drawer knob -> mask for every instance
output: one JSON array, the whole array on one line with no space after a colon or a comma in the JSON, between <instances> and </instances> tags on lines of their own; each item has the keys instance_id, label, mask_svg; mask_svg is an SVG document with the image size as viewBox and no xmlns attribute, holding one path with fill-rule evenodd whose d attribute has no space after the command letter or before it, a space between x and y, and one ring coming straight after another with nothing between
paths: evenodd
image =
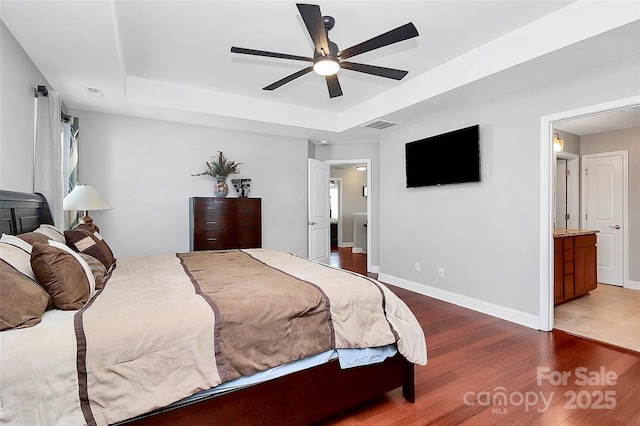
<instances>
[{"instance_id":1,"label":"drawer knob","mask_svg":"<svg viewBox=\"0 0 640 426\"><path fill-rule=\"evenodd\" d=\"M207 221L206 224L217 224L217 222L215 221Z\"/></svg>"},{"instance_id":2,"label":"drawer knob","mask_svg":"<svg viewBox=\"0 0 640 426\"><path fill-rule=\"evenodd\" d=\"M207 238L207 241L217 241L217 238Z\"/></svg>"}]
</instances>

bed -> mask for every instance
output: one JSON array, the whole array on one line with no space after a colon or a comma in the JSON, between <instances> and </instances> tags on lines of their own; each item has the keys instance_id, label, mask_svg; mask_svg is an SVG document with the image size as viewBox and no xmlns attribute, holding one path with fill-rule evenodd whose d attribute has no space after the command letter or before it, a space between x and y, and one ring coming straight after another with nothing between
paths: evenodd
<instances>
[{"instance_id":1,"label":"bed","mask_svg":"<svg viewBox=\"0 0 640 426\"><path fill-rule=\"evenodd\" d=\"M0 423L24 422L27 418L31 424L124 424L135 425L190 424L311 424L400 387L406 400L415 401L414 364L426 364L426 346L420 326L404 303L379 282L276 250L256 249L173 254L116 260L100 289L94 290L79 310L48 309L35 326L0 331L0 401ZM0 224L4 235L16 235L36 232L52 222L46 200L41 195L0 191ZM374 363L359 362L350 368L341 368L341 363L360 358L370 350L375 352ZM41 243L34 243L32 254L44 249ZM248 319L240 319L239 312L252 312ZM34 401L23 400L28 393L36 395ZM298 299L306 300L301 308L295 308Z\"/></svg>"}]
</instances>

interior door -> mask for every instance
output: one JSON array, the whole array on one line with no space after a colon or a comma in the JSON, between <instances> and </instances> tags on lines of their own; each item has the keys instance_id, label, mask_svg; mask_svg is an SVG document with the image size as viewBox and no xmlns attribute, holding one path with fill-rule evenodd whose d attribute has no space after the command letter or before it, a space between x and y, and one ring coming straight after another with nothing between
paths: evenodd
<instances>
[{"instance_id":1,"label":"interior door","mask_svg":"<svg viewBox=\"0 0 640 426\"><path fill-rule=\"evenodd\" d=\"M623 154L595 154L583 156L583 176L585 188L584 193L586 207L585 212L585 229L598 229L597 240L598 282L621 286L623 286L624 278L623 262L624 258L623 231L623 209L624 205L623 194Z\"/></svg>"},{"instance_id":2,"label":"interior door","mask_svg":"<svg viewBox=\"0 0 640 426\"><path fill-rule=\"evenodd\" d=\"M329 190L330 176L330 165L321 161L313 159L308 159L308 255L309 259L329 264L330 260L330 194Z\"/></svg>"},{"instance_id":3,"label":"interior door","mask_svg":"<svg viewBox=\"0 0 640 426\"><path fill-rule=\"evenodd\" d=\"M567 187L567 160L562 158L557 158L556 163L556 184L555 188L556 192L555 213L556 227L559 228L564 229L568 228L567 219Z\"/></svg>"}]
</instances>

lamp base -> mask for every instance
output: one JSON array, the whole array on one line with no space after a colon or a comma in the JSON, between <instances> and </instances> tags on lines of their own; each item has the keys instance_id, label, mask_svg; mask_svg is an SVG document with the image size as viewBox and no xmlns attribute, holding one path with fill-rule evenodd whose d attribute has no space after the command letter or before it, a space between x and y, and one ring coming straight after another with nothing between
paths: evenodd
<instances>
[{"instance_id":1,"label":"lamp base","mask_svg":"<svg viewBox=\"0 0 640 426\"><path fill-rule=\"evenodd\" d=\"M89 226L94 232L98 232L100 231L98 226L97 226L93 223L93 219L88 216L88 212L85 211L85 213L83 217L79 219L79 223L83 225Z\"/></svg>"}]
</instances>

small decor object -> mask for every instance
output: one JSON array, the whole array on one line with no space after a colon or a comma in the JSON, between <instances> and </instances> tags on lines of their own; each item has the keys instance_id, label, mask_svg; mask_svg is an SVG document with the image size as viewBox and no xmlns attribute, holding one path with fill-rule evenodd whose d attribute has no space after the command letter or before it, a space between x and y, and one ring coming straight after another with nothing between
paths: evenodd
<instances>
[{"instance_id":1,"label":"small decor object","mask_svg":"<svg viewBox=\"0 0 640 426\"><path fill-rule=\"evenodd\" d=\"M251 179L232 179L232 183L234 187L238 193L239 197L243 198L249 196L250 189L251 183Z\"/></svg>"},{"instance_id":2,"label":"small decor object","mask_svg":"<svg viewBox=\"0 0 640 426\"><path fill-rule=\"evenodd\" d=\"M230 174L235 174L239 173L238 166L243 163L236 163L238 162L228 160L224 155L222 151L218 151L218 155L211 158L211 162L206 162L206 167L205 171L197 174L193 174L192 176L197 176L208 175L216 178L216 182L214 186L214 195L217 197L226 197L228 193L228 186L226 182L227 178Z\"/></svg>"}]
</instances>

